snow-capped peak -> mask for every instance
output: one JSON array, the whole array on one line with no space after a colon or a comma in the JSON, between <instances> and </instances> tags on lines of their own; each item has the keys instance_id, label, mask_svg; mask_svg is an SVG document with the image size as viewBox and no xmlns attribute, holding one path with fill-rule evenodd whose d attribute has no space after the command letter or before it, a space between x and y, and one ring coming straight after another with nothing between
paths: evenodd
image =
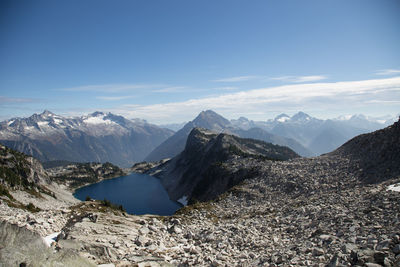
<instances>
[{"instance_id":1,"label":"snow-capped peak","mask_svg":"<svg viewBox=\"0 0 400 267\"><path fill-rule=\"evenodd\" d=\"M93 124L91 125L102 124L113 124L114 122L107 118L105 117L107 116L105 113L96 111L96 112L93 113L83 118L83 122L87 124Z\"/></svg>"},{"instance_id":2,"label":"snow-capped peak","mask_svg":"<svg viewBox=\"0 0 400 267\"><path fill-rule=\"evenodd\" d=\"M40 116L45 118L48 117L52 117L56 116L55 114L48 110L44 110L41 114L39 114Z\"/></svg>"},{"instance_id":3,"label":"snow-capped peak","mask_svg":"<svg viewBox=\"0 0 400 267\"><path fill-rule=\"evenodd\" d=\"M334 119L334 120L345 121L350 119L353 115L348 115L350 114L346 115L342 115Z\"/></svg>"},{"instance_id":4,"label":"snow-capped peak","mask_svg":"<svg viewBox=\"0 0 400 267\"><path fill-rule=\"evenodd\" d=\"M336 118L333 120L342 121L348 121L354 123L365 123L367 122L372 123L376 123L380 124L387 125L394 123L396 121L396 117L390 116L392 115L388 115L377 117L375 117L367 116L363 114L356 114L354 115L343 115Z\"/></svg>"},{"instance_id":5,"label":"snow-capped peak","mask_svg":"<svg viewBox=\"0 0 400 267\"><path fill-rule=\"evenodd\" d=\"M274 120L278 122L285 122L291 119L290 118L287 114L281 113L283 114L281 114L276 117L275 118Z\"/></svg>"},{"instance_id":6,"label":"snow-capped peak","mask_svg":"<svg viewBox=\"0 0 400 267\"><path fill-rule=\"evenodd\" d=\"M291 121L296 121L301 122L310 121L311 119L311 117L307 114L303 112L299 112L291 117Z\"/></svg>"}]
</instances>

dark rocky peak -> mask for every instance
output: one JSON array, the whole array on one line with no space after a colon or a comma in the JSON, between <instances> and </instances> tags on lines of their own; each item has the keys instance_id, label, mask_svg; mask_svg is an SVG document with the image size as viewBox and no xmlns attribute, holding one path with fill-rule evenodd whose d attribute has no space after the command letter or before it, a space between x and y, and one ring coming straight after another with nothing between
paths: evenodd
<instances>
[{"instance_id":1,"label":"dark rocky peak","mask_svg":"<svg viewBox=\"0 0 400 267\"><path fill-rule=\"evenodd\" d=\"M312 117L305 113L300 111L300 112L297 113L291 117L291 121L298 122L304 122L308 121L312 119Z\"/></svg>"},{"instance_id":2,"label":"dark rocky peak","mask_svg":"<svg viewBox=\"0 0 400 267\"><path fill-rule=\"evenodd\" d=\"M106 114L104 112L96 111L88 115L88 117L94 117L105 116Z\"/></svg>"},{"instance_id":3,"label":"dark rocky peak","mask_svg":"<svg viewBox=\"0 0 400 267\"><path fill-rule=\"evenodd\" d=\"M160 177L163 184L172 199L177 200L184 196L189 200L197 199L203 201L212 199L245 179L253 177L255 173L247 173L247 171L236 169L231 166L230 160L242 160L246 162L252 158L263 160L286 160L298 157L298 155L289 148L275 145L257 140L240 138L236 136L223 133L218 134L209 130L198 128L194 128L189 134L184 151L160 167L155 176Z\"/></svg>"},{"instance_id":4,"label":"dark rocky peak","mask_svg":"<svg viewBox=\"0 0 400 267\"><path fill-rule=\"evenodd\" d=\"M48 110L44 110L40 115L40 116L44 117L53 116L57 115Z\"/></svg>"},{"instance_id":5,"label":"dark rocky peak","mask_svg":"<svg viewBox=\"0 0 400 267\"><path fill-rule=\"evenodd\" d=\"M104 117L104 120L106 120L108 119L117 123L123 126L124 126L128 125L130 121L123 117L124 116L116 115L111 113L107 113Z\"/></svg>"},{"instance_id":6,"label":"dark rocky peak","mask_svg":"<svg viewBox=\"0 0 400 267\"><path fill-rule=\"evenodd\" d=\"M375 131L371 133L359 135L360 136L355 137L330 154L328 155L338 155L350 158L353 162L357 162L362 170L364 181L373 183L383 181L400 175L400 117L399 120L392 125L380 130Z\"/></svg>"},{"instance_id":7,"label":"dark rocky peak","mask_svg":"<svg viewBox=\"0 0 400 267\"><path fill-rule=\"evenodd\" d=\"M248 121L250 120L245 117L241 117L237 120L240 122L250 122Z\"/></svg>"},{"instance_id":8,"label":"dark rocky peak","mask_svg":"<svg viewBox=\"0 0 400 267\"><path fill-rule=\"evenodd\" d=\"M42 113L38 114L36 114L36 113L29 117L25 119L25 118L20 119L26 121L28 125L34 123L36 123L40 121L51 121L55 118L53 117L61 117L48 110L44 110Z\"/></svg>"},{"instance_id":9,"label":"dark rocky peak","mask_svg":"<svg viewBox=\"0 0 400 267\"><path fill-rule=\"evenodd\" d=\"M186 143L185 150L190 151L199 149L199 148L204 146L204 144L210 141L213 137L217 136L217 134L209 130L203 128L199 128L197 127L192 130L189 135Z\"/></svg>"},{"instance_id":10,"label":"dark rocky peak","mask_svg":"<svg viewBox=\"0 0 400 267\"><path fill-rule=\"evenodd\" d=\"M230 125L230 121L215 112L211 110L206 110L208 111L202 111L192 122L193 126L196 127L200 127L215 130L221 130Z\"/></svg>"}]
</instances>

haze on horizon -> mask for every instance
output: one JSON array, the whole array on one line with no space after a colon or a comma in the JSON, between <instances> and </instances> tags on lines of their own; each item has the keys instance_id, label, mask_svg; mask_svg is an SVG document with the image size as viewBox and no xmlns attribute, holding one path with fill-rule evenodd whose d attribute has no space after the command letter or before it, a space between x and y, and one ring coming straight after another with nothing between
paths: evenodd
<instances>
[{"instance_id":1,"label":"haze on horizon","mask_svg":"<svg viewBox=\"0 0 400 267\"><path fill-rule=\"evenodd\" d=\"M317 118L331 118L347 114L363 114L371 116L398 115L400 111L400 27L400 1L393 0L320 1L316 0L296 1L185 1L181 0L163 1L52 1L5 0L0 3L0 107L0 120L18 116L26 117L46 109L64 116L82 115L98 110L119 114L129 118L140 118L159 124L188 121L194 118L200 111L211 109L230 119L242 116L255 120L266 120L282 113L293 114L301 110Z\"/></svg>"}]
</instances>

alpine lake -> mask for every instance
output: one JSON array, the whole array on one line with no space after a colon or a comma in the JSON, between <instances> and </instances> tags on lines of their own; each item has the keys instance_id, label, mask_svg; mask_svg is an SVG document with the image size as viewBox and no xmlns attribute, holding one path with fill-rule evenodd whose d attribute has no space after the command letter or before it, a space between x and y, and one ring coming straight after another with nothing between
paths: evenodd
<instances>
[{"instance_id":1,"label":"alpine lake","mask_svg":"<svg viewBox=\"0 0 400 267\"><path fill-rule=\"evenodd\" d=\"M159 179L151 176L137 173L131 173L129 175L106 180L93 184L79 188L74 192L74 196L78 199L83 201L88 197L98 200L102 200L106 199L114 204L123 206L127 213L137 215L150 214L166 216L167 215L173 215L175 211L182 207L180 203L170 200L168 195L161 183Z\"/></svg>"}]
</instances>

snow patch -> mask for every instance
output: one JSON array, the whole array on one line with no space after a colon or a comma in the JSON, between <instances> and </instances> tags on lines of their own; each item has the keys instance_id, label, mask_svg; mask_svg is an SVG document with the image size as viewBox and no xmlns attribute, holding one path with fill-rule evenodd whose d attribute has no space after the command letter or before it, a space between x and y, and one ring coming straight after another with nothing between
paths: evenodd
<instances>
[{"instance_id":1,"label":"snow patch","mask_svg":"<svg viewBox=\"0 0 400 267\"><path fill-rule=\"evenodd\" d=\"M111 124L115 123L110 120L104 120L104 116L100 116L102 117L89 117L83 120L85 122L83 123L90 124Z\"/></svg>"},{"instance_id":2,"label":"snow patch","mask_svg":"<svg viewBox=\"0 0 400 267\"><path fill-rule=\"evenodd\" d=\"M62 122L63 121L57 118L55 118L53 119L56 124L61 124Z\"/></svg>"},{"instance_id":3,"label":"snow patch","mask_svg":"<svg viewBox=\"0 0 400 267\"><path fill-rule=\"evenodd\" d=\"M44 241L47 246L50 247L53 242L55 242L57 237L61 232L57 232L53 233L43 238Z\"/></svg>"},{"instance_id":4,"label":"snow patch","mask_svg":"<svg viewBox=\"0 0 400 267\"><path fill-rule=\"evenodd\" d=\"M48 124L48 122L46 121L40 121L36 123L41 127L42 126L47 126Z\"/></svg>"},{"instance_id":5,"label":"snow patch","mask_svg":"<svg viewBox=\"0 0 400 267\"><path fill-rule=\"evenodd\" d=\"M8 122L7 125L9 126L16 121L14 120L12 120Z\"/></svg>"},{"instance_id":6,"label":"snow patch","mask_svg":"<svg viewBox=\"0 0 400 267\"><path fill-rule=\"evenodd\" d=\"M285 122L289 120L291 118L287 117L282 117L276 120L279 122Z\"/></svg>"},{"instance_id":7,"label":"snow patch","mask_svg":"<svg viewBox=\"0 0 400 267\"><path fill-rule=\"evenodd\" d=\"M181 198L176 201L182 204L182 205L187 206L188 202L188 197L186 196L182 196Z\"/></svg>"},{"instance_id":8,"label":"snow patch","mask_svg":"<svg viewBox=\"0 0 400 267\"><path fill-rule=\"evenodd\" d=\"M389 185L387 189L388 190L393 191L400 192L400 183L396 183L398 184Z\"/></svg>"},{"instance_id":9,"label":"snow patch","mask_svg":"<svg viewBox=\"0 0 400 267\"><path fill-rule=\"evenodd\" d=\"M33 126L26 126L25 125L24 130L28 131L32 131L36 128Z\"/></svg>"}]
</instances>

